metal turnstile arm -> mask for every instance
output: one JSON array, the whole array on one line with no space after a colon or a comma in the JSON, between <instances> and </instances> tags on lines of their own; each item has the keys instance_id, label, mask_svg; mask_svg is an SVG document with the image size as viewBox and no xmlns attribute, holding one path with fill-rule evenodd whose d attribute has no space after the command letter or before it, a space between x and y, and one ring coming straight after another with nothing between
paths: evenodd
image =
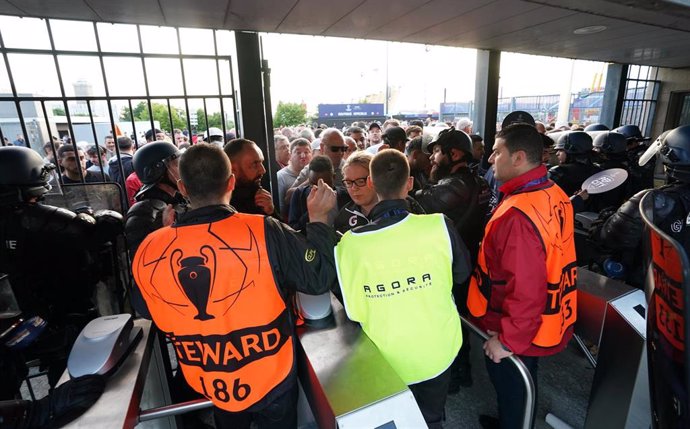
<instances>
[{"instance_id":1,"label":"metal turnstile arm","mask_svg":"<svg viewBox=\"0 0 690 429\"><path fill-rule=\"evenodd\" d=\"M528 370L520 358L513 354L507 358L515 365L525 384L525 395L523 429L531 429L534 417L535 391L534 383ZM487 334L461 315L461 321L484 340L488 340L490 338Z\"/></svg>"}]
</instances>

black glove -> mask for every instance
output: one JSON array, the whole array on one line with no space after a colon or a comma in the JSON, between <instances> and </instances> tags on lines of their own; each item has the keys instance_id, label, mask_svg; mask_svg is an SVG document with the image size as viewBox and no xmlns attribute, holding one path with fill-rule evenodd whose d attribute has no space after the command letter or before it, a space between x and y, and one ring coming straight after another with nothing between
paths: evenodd
<instances>
[{"instance_id":1,"label":"black glove","mask_svg":"<svg viewBox=\"0 0 690 429\"><path fill-rule=\"evenodd\" d=\"M111 210L98 210L94 215L96 223L96 233L102 243L113 240L117 236L123 234L124 226L123 216L118 212Z\"/></svg>"},{"instance_id":2,"label":"black glove","mask_svg":"<svg viewBox=\"0 0 690 429\"><path fill-rule=\"evenodd\" d=\"M105 388L105 377L100 375L87 375L69 380L55 389L46 397L34 403L26 427L27 429L40 428L59 428L74 420L86 411L99 399Z\"/></svg>"}]
</instances>

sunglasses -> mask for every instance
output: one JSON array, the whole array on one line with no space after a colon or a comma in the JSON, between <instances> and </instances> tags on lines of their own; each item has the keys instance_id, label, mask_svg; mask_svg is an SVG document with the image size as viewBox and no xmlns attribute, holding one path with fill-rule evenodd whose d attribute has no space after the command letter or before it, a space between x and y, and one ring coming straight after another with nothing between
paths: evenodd
<instances>
[{"instance_id":1,"label":"sunglasses","mask_svg":"<svg viewBox=\"0 0 690 429\"><path fill-rule=\"evenodd\" d=\"M329 146L330 151L335 152L345 152L348 150L348 146Z\"/></svg>"}]
</instances>

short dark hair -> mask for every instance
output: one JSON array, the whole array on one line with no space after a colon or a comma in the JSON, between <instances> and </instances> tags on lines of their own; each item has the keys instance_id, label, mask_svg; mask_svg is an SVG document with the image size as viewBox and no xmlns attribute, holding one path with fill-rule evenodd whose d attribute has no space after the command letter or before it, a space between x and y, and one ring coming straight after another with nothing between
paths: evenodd
<instances>
[{"instance_id":1,"label":"short dark hair","mask_svg":"<svg viewBox=\"0 0 690 429\"><path fill-rule=\"evenodd\" d=\"M483 140L483 139L480 135L476 134L469 134L470 138L473 144L476 142L482 142Z\"/></svg>"},{"instance_id":2,"label":"short dark hair","mask_svg":"<svg viewBox=\"0 0 690 429\"><path fill-rule=\"evenodd\" d=\"M122 136L117 139L118 148L122 150L126 150L130 149L133 145L132 139L131 139L127 136Z\"/></svg>"},{"instance_id":3,"label":"short dark hair","mask_svg":"<svg viewBox=\"0 0 690 429\"><path fill-rule=\"evenodd\" d=\"M199 143L190 147L182 154L179 164L179 168L180 176L191 199L197 199L204 200L215 197L221 196L225 191L228 180L232 174L231 162L222 150L215 145L204 143Z\"/></svg>"},{"instance_id":4,"label":"short dark hair","mask_svg":"<svg viewBox=\"0 0 690 429\"><path fill-rule=\"evenodd\" d=\"M66 152L75 152L74 146L71 144L67 144L65 145L61 145L58 149L57 153L59 158L62 158ZM77 150L83 152L82 148L77 147Z\"/></svg>"},{"instance_id":5,"label":"short dark hair","mask_svg":"<svg viewBox=\"0 0 690 429\"><path fill-rule=\"evenodd\" d=\"M255 142L247 139L240 138L231 140L223 147L223 150L232 162L233 158L234 159L244 150L245 146L251 145L255 145Z\"/></svg>"},{"instance_id":6,"label":"short dark hair","mask_svg":"<svg viewBox=\"0 0 690 429\"><path fill-rule=\"evenodd\" d=\"M362 133L364 132L363 129L358 126L352 126L350 127L349 127L346 133L347 136L350 136L351 134L358 133Z\"/></svg>"},{"instance_id":7,"label":"short dark hair","mask_svg":"<svg viewBox=\"0 0 690 429\"><path fill-rule=\"evenodd\" d=\"M424 126L424 122L421 120L411 120L410 122L409 120L409 125L412 126L417 126L421 128L425 127Z\"/></svg>"},{"instance_id":8,"label":"short dark hair","mask_svg":"<svg viewBox=\"0 0 690 429\"><path fill-rule=\"evenodd\" d=\"M87 153L89 156L93 156L97 154L97 151L101 152L100 153L100 155L104 155L106 153L106 149L104 147L100 146L93 145L87 149Z\"/></svg>"},{"instance_id":9,"label":"short dark hair","mask_svg":"<svg viewBox=\"0 0 690 429\"><path fill-rule=\"evenodd\" d=\"M289 147L289 151L292 155L292 153L297 147L309 147L309 148L311 152L311 143L305 138L300 138L302 137L294 139L290 144Z\"/></svg>"},{"instance_id":10,"label":"short dark hair","mask_svg":"<svg viewBox=\"0 0 690 429\"><path fill-rule=\"evenodd\" d=\"M413 151L417 150L419 151L423 151L423 138L422 136L418 136L411 140L408 143L405 151L406 155L411 155Z\"/></svg>"},{"instance_id":11,"label":"short dark hair","mask_svg":"<svg viewBox=\"0 0 690 429\"><path fill-rule=\"evenodd\" d=\"M512 154L518 151L524 151L528 162L532 164L541 164L541 161L544 147L540 135L534 126L523 123L514 123L504 128L496 135L496 139L500 138L504 140L507 150Z\"/></svg>"},{"instance_id":12,"label":"short dark hair","mask_svg":"<svg viewBox=\"0 0 690 429\"><path fill-rule=\"evenodd\" d=\"M326 156L320 155L313 158L308 165L309 171L317 173L329 172L333 174L334 170L331 160Z\"/></svg>"},{"instance_id":13,"label":"short dark hair","mask_svg":"<svg viewBox=\"0 0 690 429\"><path fill-rule=\"evenodd\" d=\"M149 129L145 134L145 139L148 141L152 141L156 139L156 138L155 134L162 133L163 131L159 129L155 129L155 131L151 129Z\"/></svg>"},{"instance_id":14,"label":"short dark hair","mask_svg":"<svg viewBox=\"0 0 690 429\"><path fill-rule=\"evenodd\" d=\"M407 159L400 151L393 149L386 149L377 153L373 158L370 165L370 173L374 187L378 195L384 199L390 199L397 198L403 188L406 184L410 175L410 168Z\"/></svg>"}]
</instances>

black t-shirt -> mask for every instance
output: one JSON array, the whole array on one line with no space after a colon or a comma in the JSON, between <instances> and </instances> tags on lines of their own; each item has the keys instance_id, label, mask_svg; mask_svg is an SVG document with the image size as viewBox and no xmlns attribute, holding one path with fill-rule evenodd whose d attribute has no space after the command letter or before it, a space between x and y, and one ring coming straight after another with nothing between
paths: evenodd
<instances>
[{"instance_id":1,"label":"black t-shirt","mask_svg":"<svg viewBox=\"0 0 690 429\"><path fill-rule=\"evenodd\" d=\"M111 180L107 174L102 174L99 172L84 171L84 183L98 183L107 182ZM70 184L83 183L79 180L74 180L70 178L63 174L62 177L64 184Z\"/></svg>"}]
</instances>

